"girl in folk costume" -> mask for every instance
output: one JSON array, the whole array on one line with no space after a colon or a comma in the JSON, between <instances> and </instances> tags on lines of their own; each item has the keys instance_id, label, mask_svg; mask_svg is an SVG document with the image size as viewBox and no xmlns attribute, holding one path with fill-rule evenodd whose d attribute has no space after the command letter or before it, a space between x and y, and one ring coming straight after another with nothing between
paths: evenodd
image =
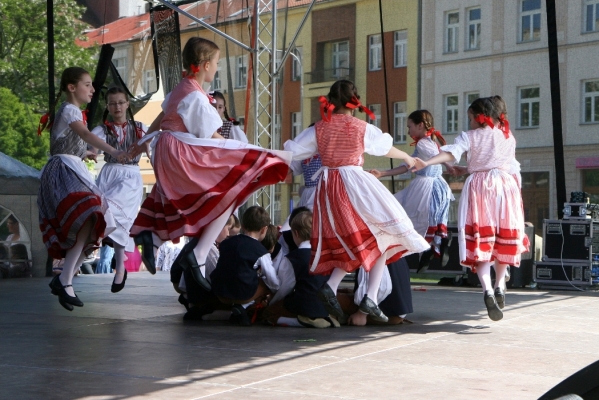
<instances>
[{"instance_id":1,"label":"girl in folk costume","mask_svg":"<svg viewBox=\"0 0 599 400\"><path fill-rule=\"evenodd\" d=\"M403 255L427 250L430 246L414 229L412 224L402 207L373 175L363 170L364 153L402 159L411 166L414 160L404 152L393 147L391 136L352 115L355 109L368 112L361 104L354 83L341 79L333 84L327 98L320 97L322 120L304 131L296 139L285 143L285 149L293 152L294 159L303 160L318 153L323 161L315 196L311 246L313 252L310 271L314 274L332 274L319 293L319 297L332 315L343 319L344 314L336 298L336 290L344 275L361 267L370 272L368 289L359 306L361 311L378 320L388 321L377 305L377 293L386 264L393 262Z\"/></svg>"},{"instance_id":2,"label":"girl in folk costume","mask_svg":"<svg viewBox=\"0 0 599 400\"><path fill-rule=\"evenodd\" d=\"M291 168L294 175L303 175L304 181L303 189L301 191L300 200L296 207L308 207L311 211L314 206L314 196L316 191L317 181L312 179L322 166L320 155L316 154L306 160L296 161L292 161Z\"/></svg>"},{"instance_id":3,"label":"girl in folk costume","mask_svg":"<svg viewBox=\"0 0 599 400\"><path fill-rule=\"evenodd\" d=\"M91 78L88 72L79 67L70 67L63 71L57 101L64 91L68 99L59 107L55 118L51 120L50 149L51 156L41 174L38 201L40 229L50 256L56 259L64 259L62 273L54 277L50 284L53 294L57 295L61 305L71 312L74 306L83 306L82 301L75 295L72 285L72 278L85 256L85 251L99 245L100 240L115 229L114 219L108 209L108 205L101 191L96 185L92 176L82 161L86 157L95 160L95 153L87 150L88 144L105 152L119 162L125 162L129 159L127 153L116 149L94 135L87 129L85 114L81 112L80 106L90 101L94 92ZM49 116L54 114L54 104Z\"/></svg>"},{"instance_id":4,"label":"girl in folk costume","mask_svg":"<svg viewBox=\"0 0 599 400\"><path fill-rule=\"evenodd\" d=\"M246 143L248 143L247 137L243 131L239 126L240 122L230 117L227 110L225 97L220 91L213 91L208 94L216 101L212 104L216 109L223 122L221 127L217 131L224 139L234 139Z\"/></svg>"},{"instance_id":5,"label":"girl in folk costume","mask_svg":"<svg viewBox=\"0 0 599 400\"><path fill-rule=\"evenodd\" d=\"M495 321L502 319L503 315L502 309L505 301L505 272L509 265L519 266L521 255L528 247L528 241L524 231L524 220L520 187L513 173L516 143L507 123L494 118L498 113L491 98L479 98L472 103L468 110L471 131L461 133L452 145L442 146L440 154L426 161L416 159L415 169L420 170L428 166L446 162L458 162L463 154L467 152L468 171L471 175L466 179L460 201L458 215L458 235L461 264L476 270L483 288L485 304L490 318ZM492 285L490 271L494 261L496 272L495 290Z\"/></svg>"},{"instance_id":6,"label":"girl in folk costume","mask_svg":"<svg viewBox=\"0 0 599 400\"><path fill-rule=\"evenodd\" d=\"M133 239L129 236L129 232L140 206L143 194L143 186L138 163L141 155L132 158L124 164L120 164L109 154L105 154L105 163L97 179L97 185L104 194L109 204L116 221L116 229L108 236L115 250L116 271L111 290L114 294L123 289L127 276L127 272L125 268L125 251L133 253L134 247ZM116 149L125 151L146 133L147 127L140 122L135 122L132 117L128 121L126 113L130 111L128 98L124 90L119 87L111 87L106 94L106 101L107 107L103 117L104 123L92 130L93 134ZM112 121L106 120L109 113Z\"/></svg>"},{"instance_id":7,"label":"girl in folk costume","mask_svg":"<svg viewBox=\"0 0 599 400\"><path fill-rule=\"evenodd\" d=\"M423 236L431 244L431 248L421 255L419 271L427 267L431 257L435 255L439 257L443 256L442 265L446 265L448 258L447 248L449 243L447 225L450 201L454 199L448 184L442 176L442 167L438 165L432 165L422 170L417 172L415 178L407 188L394 195L401 204L413 223L416 231ZM439 131L435 130L432 115L428 110L418 110L411 113L408 118L408 133L414 141L415 150L412 156L425 160L432 158L440 152L439 143L443 146L447 143ZM405 173L409 171L408 166L404 164L396 168L385 171L374 170L370 171L377 178Z\"/></svg>"},{"instance_id":8,"label":"girl in folk costume","mask_svg":"<svg viewBox=\"0 0 599 400\"><path fill-rule=\"evenodd\" d=\"M189 39L184 48L182 58L187 75L166 98L162 105L163 111L152 125L159 123L162 130L148 135L129 151L133 155L142 151L140 144L145 140L157 136L153 144L152 160L157 182L144 202L131 230L131 235L143 246L142 257L150 272L155 273L155 249L162 241L171 240L177 242L182 235L194 238L181 252L178 259L182 267L191 269L194 279L209 291L210 285L199 268L204 265L210 248L235 209L246 201L251 194L260 188L283 180L287 174L291 155L285 152L267 150L231 139L225 140L217 131L222 125L222 120L202 87L203 83L212 81L217 69L219 50L215 43L205 39L195 37Z\"/></svg>"}]
</instances>

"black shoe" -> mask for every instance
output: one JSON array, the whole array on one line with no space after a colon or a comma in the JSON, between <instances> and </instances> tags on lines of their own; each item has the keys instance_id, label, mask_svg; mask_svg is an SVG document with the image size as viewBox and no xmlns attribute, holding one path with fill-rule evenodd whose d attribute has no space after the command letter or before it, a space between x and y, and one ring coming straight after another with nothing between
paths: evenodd
<instances>
[{"instance_id":1,"label":"black shoe","mask_svg":"<svg viewBox=\"0 0 599 400\"><path fill-rule=\"evenodd\" d=\"M238 304L234 304L231 311L232 313L230 318L230 322L235 323L241 326L252 326L251 321L249 316L247 313L246 309L242 306Z\"/></svg>"},{"instance_id":2,"label":"black shoe","mask_svg":"<svg viewBox=\"0 0 599 400\"><path fill-rule=\"evenodd\" d=\"M426 272L429 266L430 262L430 261L434 255L434 250L431 248L422 253L420 259L418 268L416 272L418 273L422 273Z\"/></svg>"},{"instance_id":3,"label":"black shoe","mask_svg":"<svg viewBox=\"0 0 599 400\"><path fill-rule=\"evenodd\" d=\"M207 291L211 291L211 285L209 281L205 278L200 269L201 266L198 264L193 250L191 250L183 256L179 262L181 267L185 270L189 269L194 279L201 287Z\"/></svg>"},{"instance_id":4,"label":"black shoe","mask_svg":"<svg viewBox=\"0 0 599 400\"><path fill-rule=\"evenodd\" d=\"M487 308L489 318L494 321L500 321L503 317L503 313L498 306L496 299L492 291L486 291L484 295L484 301Z\"/></svg>"},{"instance_id":5,"label":"black shoe","mask_svg":"<svg viewBox=\"0 0 599 400\"><path fill-rule=\"evenodd\" d=\"M359 306L359 310L364 313L369 315L373 320L383 322L388 322L388 317L383 313L375 302L366 295L365 294Z\"/></svg>"},{"instance_id":6,"label":"black shoe","mask_svg":"<svg viewBox=\"0 0 599 400\"><path fill-rule=\"evenodd\" d=\"M186 297L182 294L181 293L178 299L178 302L185 307L188 312L190 310L189 303L189 302Z\"/></svg>"},{"instance_id":7,"label":"black shoe","mask_svg":"<svg viewBox=\"0 0 599 400\"><path fill-rule=\"evenodd\" d=\"M54 276L49 284L49 286L51 289L51 293L54 295L58 296L59 292L55 287L55 285L57 285L56 287L61 286L61 284L60 283L56 284L56 283L57 279L59 282L59 278L60 274Z\"/></svg>"},{"instance_id":8,"label":"black shoe","mask_svg":"<svg viewBox=\"0 0 599 400\"><path fill-rule=\"evenodd\" d=\"M445 267L447 264L449 260L449 249L451 245L452 241L452 232L447 232L447 237L442 239L441 240L440 250L441 258L441 267Z\"/></svg>"},{"instance_id":9,"label":"black shoe","mask_svg":"<svg viewBox=\"0 0 599 400\"><path fill-rule=\"evenodd\" d=\"M70 296L65 290L66 287L72 287L72 285L62 285L60 279L53 279L51 282L53 293L56 292L59 299L59 303L65 308L70 311L73 311L65 305L65 303L72 306L82 307L84 305L82 301L76 296Z\"/></svg>"},{"instance_id":10,"label":"black shoe","mask_svg":"<svg viewBox=\"0 0 599 400\"><path fill-rule=\"evenodd\" d=\"M318 292L318 297L325 307L328 312L332 315L341 319L345 318L345 315L336 297L336 295L328 284L325 283L322 287Z\"/></svg>"},{"instance_id":11,"label":"black shoe","mask_svg":"<svg viewBox=\"0 0 599 400\"><path fill-rule=\"evenodd\" d=\"M136 245L142 245L142 255L141 253L142 260L148 271L152 274L156 274L156 269L154 251L154 247L156 247L153 242L152 232L147 230L139 233L138 235L134 237L134 241Z\"/></svg>"},{"instance_id":12,"label":"black shoe","mask_svg":"<svg viewBox=\"0 0 599 400\"><path fill-rule=\"evenodd\" d=\"M190 307L186 313L184 314L183 319L187 321L192 320L201 320L204 315L210 314L214 312L214 308L210 306L206 305L205 306L197 307L193 307L195 306Z\"/></svg>"},{"instance_id":13,"label":"black shoe","mask_svg":"<svg viewBox=\"0 0 599 400\"><path fill-rule=\"evenodd\" d=\"M498 287L494 289L494 294L498 307L501 309L503 309L505 305L505 294L504 290L499 287Z\"/></svg>"},{"instance_id":14,"label":"black shoe","mask_svg":"<svg viewBox=\"0 0 599 400\"><path fill-rule=\"evenodd\" d=\"M120 284L116 284L114 281L116 278L116 274L115 272L115 277L113 280L112 286L111 287L111 291L112 293L116 293L120 291L124 288L126 279L127 279L127 271L125 268L124 276L122 281Z\"/></svg>"},{"instance_id":15,"label":"black shoe","mask_svg":"<svg viewBox=\"0 0 599 400\"><path fill-rule=\"evenodd\" d=\"M70 304L65 302L63 298L59 296L58 298L59 302L65 309L69 311L73 311L74 308L73 305Z\"/></svg>"}]
</instances>

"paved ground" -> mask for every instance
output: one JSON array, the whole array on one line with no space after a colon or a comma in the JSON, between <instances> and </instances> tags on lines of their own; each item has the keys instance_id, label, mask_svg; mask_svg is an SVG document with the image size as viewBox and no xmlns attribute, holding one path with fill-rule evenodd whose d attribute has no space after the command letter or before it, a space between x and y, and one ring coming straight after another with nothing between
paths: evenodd
<instances>
[{"instance_id":1,"label":"paved ground","mask_svg":"<svg viewBox=\"0 0 599 400\"><path fill-rule=\"evenodd\" d=\"M83 276L75 279L75 289L86 305L71 312L63 309L49 291L47 279L0 280L0 399L7 399L246 399L251 398L270 399L536 399L565 378L599 358L599 293L589 292L522 290L510 290L504 320L494 323L487 318L480 291L475 289L426 286L427 291L413 291L416 312L410 317L415 324L392 327L346 327L324 330L257 326L242 328L222 322L182 323L183 308L177 303L166 274L130 274L125 290L117 295L109 292L111 276Z\"/></svg>"}]
</instances>

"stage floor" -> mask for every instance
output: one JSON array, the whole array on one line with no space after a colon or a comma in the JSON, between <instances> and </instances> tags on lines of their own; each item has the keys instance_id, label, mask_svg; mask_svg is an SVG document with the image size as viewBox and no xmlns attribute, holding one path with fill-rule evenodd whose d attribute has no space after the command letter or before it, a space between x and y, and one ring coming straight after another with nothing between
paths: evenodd
<instances>
[{"instance_id":1,"label":"stage floor","mask_svg":"<svg viewBox=\"0 0 599 400\"><path fill-rule=\"evenodd\" d=\"M111 275L87 275L74 278L75 289L85 305L70 312L63 309L48 288L49 278L0 280L0 399L249 399L475 399L536 399L562 380L599 358L599 293L521 289L508 292L504 319L497 323L487 318L480 289L425 286L426 291L413 291L415 313L407 317L415 323L389 327L344 327L324 330L259 326L244 328L221 322L183 323L184 308L180 305L166 273L151 274L143 272L130 274L125 289L117 294L110 293Z\"/></svg>"}]
</instances>

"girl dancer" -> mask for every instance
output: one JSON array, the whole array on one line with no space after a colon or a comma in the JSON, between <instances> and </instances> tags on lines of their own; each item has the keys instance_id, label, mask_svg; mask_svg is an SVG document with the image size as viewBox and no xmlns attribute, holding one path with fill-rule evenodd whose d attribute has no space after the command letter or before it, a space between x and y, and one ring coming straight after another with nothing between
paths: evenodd
<instances>
[{"instance_id":1,"label":"girl dancer","mask_svg":"<svg viewBox=\"0 0 599 400\"><path fill-rule=\"evenodd\" d=\"M361 104L354 83L342 79L333 84L327 98L320 97L322 120L306 130L293 140L285 143L285 149L293 152L294 159L302 160L319 153L323 166L320 173L315 198L311 245L313 250L311 274L331 274L327 284L319 291L319 296L331 314L342 319L344 314L336 298L336 290L344 275L361 267L370 272L368 291L359 306L361 311L375 319L386 322L387 318L377 306L377 293L385 266L405 254L425 251L431 246L417 233L402 207L373 175L363 170L364 153L402 159L411 166L414 160L404 152L393 147L391 136L382 133L378 128L352 116L356 108L368 112Z\"/></svg>"},{"instance_id":2,"label":"girl dancer","mask_svg":"<svg viewBox=\"0 0 599 400\"><path fill-rule=\"evenodd\" d=\"M431 248L421 255L419 271L427 267L431 256L435 255L439 257L443 256L442 265L446 265L449 254L445 251L448 245L448 239L447 224L450 201L454 199L449 186L442 176L442 167L438 165L432 165L416 173L416 177L407 188L394 195L401 204L414 225L415 230L424 237L431 244ZM412 156L427 160L438 154L440 150L438 142L443 146L447 143L439 131L435 130L431 113L426 110L418 110L411 113L408 118L408 133L414 141L411 145L415 145L415 150ZM396 168L385 171L374 170L370 171L377 178L405 173L409 171L408 166L404 164Z\"/></svg>"},{"instance_id":3,"label":"girl dancer","mask_svg":"<svg viewBox=\"0 0 599 400\"><path fill-rule=\"evenodd\" d=\"M219 57L219 50L215 43L202 38L195 37L189 39L184 48L182 58L187 75L166 98L163 104L163 112L158 118L162 131L148 135L130 150L132 155L141 152L140 142L157 135L152 156L157 182L149 196L144 202L131 230L131 235L136 237L136 243L143 245L142 257L150 272L155 272L154 258L156 245L166 240L178 241L183 235L195 238L183 250L178 259L184 269L190 268L196 281L209 291L210 285L201 272L199 267L204 265L210 248L234 210L259 188L286 179L291 154L284 152L267 150L231 139L225 141L217 131L222 125L222 120L211 103L212 99L202 90L202 85L213 80Z\"/></svg>"},{"instance_id":4,"label":"girl dancer","mask_svg":"<svg viewBox=\"0 0 599 400\"><path fill-rule=\"evenodd\" d=\"M519 185L512 172L515 160L515 140L506 123L494 118L498 113L491 98L479 98L472 103L468 110L471 131L460 133L453 145L442 146L440 154L426 161L416 159L415 169L420 170L428 166L446 162L459 162L463 153L467 151L467 162L470 175L465 182L460 201L458 215L458 233L461 264L476 270L482 285L485 303L490 319L496 321L502 319L503 314L498 304L504 304L505 271L509 265L519 266L521 253L527 251L528 243L524 230L524 222L521 195ZM491 282L490 269L495 260L496 278L494 290Z\"/></svg>"},{"instance_id":5,"label":"girl dancer","mask_svg":"<svg viewBox=\"0 0 599 400\"><path fill-rule=\"evenodd\" d=\"M209 93L215 101L214 105L219 115L223 121L222 126L217 131L224 139L234 139L246 143L248 143L247 137L241 128L239 127L240 123L229 116L226 106L226 101L224 95L218 91L214 91Z\"/></svg>"},{"instance_id":6,"label":"girl dancer","mask_svg":"<svg viewBox=\"0 0 599 400\"><path fill-rule=\"evenodd\" d=\"M115 250L116 271L111 290L114 294L123 289L127 278L127 272L125 268L125 251L133 253L134 247L133 239L129 237L129 232L140 206L143 194L143 186L138 163L141 155L132 158L124 165L117 162L109 153L104 156L105 163L97 179L97 185L104 194L114 216L117 229L108 236ZM107 107L103 116L104 123L91 131L96 136L118 150L125 151L146 133L147 127L140 122L135 122L129 107L128 98L124 90L119 87L111 87L106 94L106 101ZM106 118L108 113L112 119L111 123ZM130 120L126 119L128 110L130 114Z\"/></svg>"},{"instance_id":7,"label":"girl dancer","mask_svg":"<svg viewBox=\"0 0 599 400\"><path fill-rule=\"evenodd\" d=\"M60 88L56 101L60 99L62 92L66 93L67 99L59 108L53 121L50 135L50 149L51 157L41 173L39 194L37 202L39 210L39 222L45 244L51 257L64 260L61 274L54 277L50 284L53 294L58 295L60 304L71 312L74 306L83 306L83 302L76 296L72 287L72 277L85 256L85 252L93 246L97 246L102 238L114 230L114 221L101 192L94 182L82 159L87 157L95 160L95 153L87 150L87 144L102 150L119 162L126 162L128 158L127 153L114 148L94 135L87 129L85 115L80 111L80 106L90 101L94 92L90 75L83 68L69 67L62 74ZM51 108L50 116L54 114L55 103Z\"/></svg>"}]
</instances>

